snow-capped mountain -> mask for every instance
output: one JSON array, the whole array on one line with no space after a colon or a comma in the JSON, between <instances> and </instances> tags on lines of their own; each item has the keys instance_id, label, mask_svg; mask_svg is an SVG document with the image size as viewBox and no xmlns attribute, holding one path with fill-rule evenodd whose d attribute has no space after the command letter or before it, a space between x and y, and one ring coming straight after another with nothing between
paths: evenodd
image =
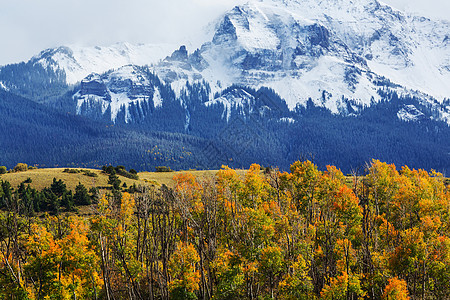
<instances>
[{"instance_id":1,"label":"snow-capped mountain","mask_svg":"<svg viewBox=\"0 0 450 300\"><path fill-rule=\"evenodd\" d=\"M73 97L77 103L77 113L84 114L97 110L115 122L120 111L124 112L124 122L133 122L128 106L153 98L158 91L135 66L148 65L150 72L169 85L179 99L186 90L186 86L196 82L207 83L210 89L209 98L204 105L221 102L228 107L222 99L215 99L214 95L232 85L247 86L256 89L263 87L273 88L284 100L292 111L298 104L305 105L310 98L315 105L324 107L335 113L351 114L348 109L351 102L351 111L357 111L381 100L380 90L394 91L399 94L415 96L436 113L434 118L450 123L450 108L442 103L450 94L450 22L432 20L400 12L376 0L252 0L246 4L234 7L218 20L209 35L211 39L207 41L197 50L178 47L171 45L135 45L121 43L108 47L84 47L71 46L45 50L27 62L32 66L39 66L55 74L48 84L60 82L70 85L81 82L80 88ZM3 88L12 90L21 85L4 79L0 68L0 83ZM157 97L154 103L165 101ZM119 91L115 88L121 84Z\"/></svg>"},{"instance_id":2,"label":"snow-capped mountain","mask_svg":"<svg viewBox=\"0 0 450 300\"><path fill-rule=\"evenodd\" d=\"M212 41L202 47L202 54L213 70L204 76L208 77L221 72L213 69L225 66L233 71L222 81L258 87L265 86L274 88L286 101L291 109L298 103L304 104L309 98L335 112L339 112L338 103L343 96L350 99L354 98L369 106L373 98L377 98L377 87L372 83L378 77L371 73L367 66L366 61L355 53L335 34L318 21L296 14L283 3L265 1L263 2L252 2L246 5L236 7L224 16L223 20L219 24Z\"/></svg>"},{"instance_id":3,"label":"snow-capped mountain","mask_svg":"<svg viewBox=\"0 0 450 300\"><path fill-rule=\"evenodd\" d=\"M339 100L343 97L356 100L365 105L370 105L370 101L379 99L377 91L386 79L407 89L420 91L441 101L450 95L450 23L407 15L375 0L350 1L346 0L265 0L250 2L246 5L238 6L228 12L218 24L214 37L210 43L206 43L202 48L201 54L209 64L212 71L207 70L203 73L206 78L212 78L218 74L228 74L221 79L227 83L239 83L254 86L268 86L274 88L285 99L291 108L298 103L305 103L310 96L317 104L321 104L335 112L339 111ZM225 64L227 71L222 71Z\"/></svg>"},{"instance_id":4,"label":"snow-capped mountain","mask_svg":"<svg viewBox=\"0 0 450 300\"><path fill-rule=\"evenodd\" d=\"M141 66L153 64L163 59L166 55L174 50L176 46L169 44L141 44L135 45L128 43L118 43L107 47L82 47L73 45L44 50L29 61L35 64L39 64L46 68L49 67L55 70L61 70L65 72L67 84L75 84L91 73L103 73L109 70L132 64Z\"/></svg>"},{"instance_id":5,"label":"snow-capped mountain","mask_svg":"<svg viewBox=\"0 0 450 300\"><path fill-rule=\"evenodd\" d=\"M401 93L410 93L414 91L436 98L440 102L450 95L450 89L447 83L450 79L450 23L445 21L433 21L429 19L405 14L375 0L364 0L355 2L347 0L326 0L322 1L302 0L263 0L237 6L228 12L218 21L211 41L205 43L196 54L202 60L202 68L196 70L211 84L213 91L236 83L253 87L268 86L276 90L292 109L298 103L304 104L310 97L317 105L323 105L337 114L342 97L355 100L362 105L369 105L380 98L377 92L380 87L397 85L396 90Z\"/></svg>"}]
</instances>

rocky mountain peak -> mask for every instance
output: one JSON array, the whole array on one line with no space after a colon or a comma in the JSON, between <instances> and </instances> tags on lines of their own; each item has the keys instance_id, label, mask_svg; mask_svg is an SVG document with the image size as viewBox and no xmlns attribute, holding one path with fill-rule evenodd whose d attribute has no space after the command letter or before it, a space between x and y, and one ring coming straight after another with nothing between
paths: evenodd
<instances>
[{"instance_id":1,"label":"rocky mountain peak","mask_svg":"<svg viewBox=\"0 0 450 300\"><path fill-rule=\"evenodd\" d=\"M195 51L184 46L136 45L121 43L106 47L62 47L45 50L31 60L35 63L54 71L56 80L66 76L66 84L74 84L81 81L80 95L94 95L108 100L108 95L119 94L132 101L140 95L152 94L146 88L152 85L137 66L145 65L180 97L188 84L207 82L214 95L235 84L256 89L267 87L276 91L292 110L298 105L305 105L309 99L316 105L324 107L335 113L345 113L342 108L347 100L359 107L369 106L381 100L380 91L414 95L427 101L431 100L441 102L450 94L448 83L450 79L450 23L405 14L375 0L259 0L236 6L225 13L209 34L212 38ZM16 84L0 77L3 86L10 88ZM91 73L102 74L84 78Z\"/></svg>"}]
</instances>

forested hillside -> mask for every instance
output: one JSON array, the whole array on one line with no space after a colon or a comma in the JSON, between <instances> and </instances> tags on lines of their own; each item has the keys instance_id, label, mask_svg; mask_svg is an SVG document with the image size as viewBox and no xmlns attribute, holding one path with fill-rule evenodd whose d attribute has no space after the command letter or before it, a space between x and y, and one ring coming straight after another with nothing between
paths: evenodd
<instances>
[{"instance_id":1,"label":"forested hillside","mask_svg":"<svg viewBox=\"0 0 450 300\"><path fill-rule=\"evenodd\" d=\"M153 131L144 131L137 128L117 128L112 124L96 122L82 117L60 112L48 107L5 91L0 90L0 133L0 154L1 160L0 164L12 169L18 162L24 162L30 165L49 166L53 167L60 166L94 167L99 168L107 163L116 165L123 163L138 170L153 170L155 166L164 165L170 162L178 168L189 169L205 163L203 159L193 156L192 153L201 153L207 141L203 139L180 133Z\"/></svg>"},{"instance_id":2,"label":"forested hillside","mask_svg":"<svg viewBox=\"0 0 450 300\"><path fill-rule=\"evenodd\" d=\"M110 179L114 189L93 201L91 215L67 215L59 211L36 217L25 185L14 189L3 181L1 185L0 242L0 299L11 299L335 299L448 299L450 295L450 195L449 186L442 174L403 167L399 170L393 165L374 160L367 167L364 176L345 177L339 169L329 165L324 172L308 161L292 163L289 173L252 165L244 176L225 166L212 178L196 178L190 173L176 174L173 187L151 185L128 190L114 184L114 175ZM56 194L62 185L56 181L48 190L58 199L63 196Z\"/></svg>"},{"instance_id":3,"label":"forested hillside","mask_svg":"<svg viewBox=\"0 0 450 300\"><path fill-rule=\"evenodd\" d=\"M358 107L358 112L352 111L351 101L347 103L346 115L337 115L310 102L304 107L299 105L294 111L289 111L284 100L272 90L265 88L257 90L236 86L231 87L216 95L218 100L208 102L207 85L193 84L181 97L183 101L167 101L144 117L133 124L123 124L102 120L95 120L54 109L10 93L0 90L0 159L0 164L12 168L19 162L46 167L83 167L98 168L107 164L123 164L138 171L152 171L157 166L165 165L175 170L186 169L218 169L223 164L236 168L247 168L254 162L288 171L290 162L300 159L312 159L324 171L327 164L337 165L346 174L364 167L365 163L375 158L399 165L408 165L414 168L433 169L449 174L450 170L449 158L450 132L448 125L433 119L433 108L422 105L418 99L385 92L382 97L387 100L366 108ZM396 114L406 106L416 107L427 114L413 122L401 121ZM130 108L130 115L135 115ZM74 101L69 97L66 101ZM247 100L242 100L244 94Z\"/></svg>"}]
</instances>

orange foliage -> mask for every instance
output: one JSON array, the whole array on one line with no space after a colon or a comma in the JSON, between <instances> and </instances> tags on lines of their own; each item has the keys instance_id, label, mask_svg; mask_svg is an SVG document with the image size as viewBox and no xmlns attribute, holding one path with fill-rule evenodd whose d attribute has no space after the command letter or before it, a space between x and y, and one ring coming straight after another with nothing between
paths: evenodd
<instances>
[{"instance_id":1,"label":"orange foliage","mask_svg":"<svg viewBox=\"0 0 450 300\"><path fill-rule=\"evenodd\" d=\"M14 223L13 214L0 211L0 284L10 287L20 281L27 298L35 299L41 289L41 297L92 299L101 297L119 299L129 297L152 298L273 299L405 299L422 297L429 299L448 299L450 288L450 191L442 174L403 167L399 173L394 165L373 160L367 170L367 176L355 178L352 188L341 171L332 165L321 171L310 161L292 163L290 173L262 172L259 165L253 164L243 177L224 165L212 181L200 181L190 173L174 175L175 188L133 194L123 193L119 204L116 197L105 195L94 206L96 214L85 220L79 217L45 216L40 219L24 218ZM14 224L20 231L17 248L13 245L15 240L7 235ZM15 295L5 292L0 287L0 299L19 299Z\"/></svg>"},{"instance_id":2,"label":"orange foliage","mask_svg":"<svg viewBox=\"0 0 450 300\"><path fill-rule=\"evenodd\" d=\"M394 277L394 278L389 279L389 284L385 287L383 295L383 299L390 300L407 300L411 298L408 296L407 285L405 281L397 278L398 277Z\"/></svg>"}]
</instances>

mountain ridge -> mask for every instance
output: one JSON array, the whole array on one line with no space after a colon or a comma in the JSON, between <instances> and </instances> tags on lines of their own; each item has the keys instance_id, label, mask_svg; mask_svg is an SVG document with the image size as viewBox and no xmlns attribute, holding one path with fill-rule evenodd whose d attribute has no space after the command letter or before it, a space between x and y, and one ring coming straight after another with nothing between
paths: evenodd
<instances>
[{"instance_id":1,"label":"mountain ridge","mask_svg":"<svg viewBox=\"0 0 450 300\"><path fill-rule=\"evenodd\" d=\"M410 16L375 0L367 0L354 4L348 0L306 1L291 0L287 1L262 0L249 2L235 7L223 15L210 35L212 39L190 54L185 46L178 50L172 45L133 45L126 43L119 43L109 47L63 47L45 50L31 59L31 63L62 71L66 74L66 84L72 85L82 80L91 73L102 73L128 65L150 65L163 81L169 82L178 95L187 81L192 82L203 80L209 82L213 93L233 84L247 85L256 88L266 86L277 90L292 109L299 103L304 105L310 97L318 105L323 105L335 113L339 113L339 101L343 97L368 105L380 99L376 82L387 80L404 87L395 91L402 93L412 93L418 91L441 102L450 92L446 84L450 78L450 42L450 22L432 20L422 17ZM324 91L330 96L324 104L322 95ZM429 58L433 52L437 52L434 60ZM418 57L420 51L425 58ZM8 84L0 80L7 89ZM432 46L430 51L423 50Z\"/></svg>"}]
</instances>

